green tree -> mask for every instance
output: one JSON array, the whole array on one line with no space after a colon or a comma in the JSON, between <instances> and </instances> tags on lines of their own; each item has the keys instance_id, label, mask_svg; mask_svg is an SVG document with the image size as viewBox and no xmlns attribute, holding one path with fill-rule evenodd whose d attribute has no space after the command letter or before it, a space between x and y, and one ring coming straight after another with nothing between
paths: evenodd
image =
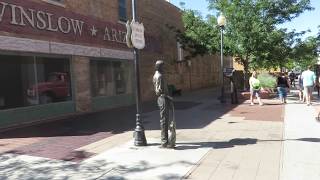
<instances>
[{"instance_id":1,"label":"green tree","mask_svg":"<svg viewBox=\"0 0 320 180\"><path fill-rule=\"evenodd\" d=\"M316 64L318 55L317 51L318 45L318 41L316 37L310 37L305 40L297 43L293 48L290 60L291 60L291 64L294 64L294 66L298 66L302 68L302 69L306 69L308 66Z\"/></svg>"},{"instance_id":2,"label":"green tree","mask_svg":"<svg viewBox=\"0 0 320 180\"><path fill-rule=\"evenodd\" d=\"M255 69L261 68L266 69L275 69L283 67L287 67L295 60L293 51L295 44L297 44L301 41L300 37L306 32L304 31L298 33L294 31L288 33L286 29L276 29L269 33L267 39L261 42L260 47L262 49L257 49L254 53L251 60L250 66Z\"/></svg>"},{"instance_id":3,"label":"green tree","mask_svg":"<svg viewBox=\"0 0 320 180\"><path fill-rule=\"evenodd\" d=\"M283 64L290 54L290 47L293 43L290 39L299 34L293 32L289 33L284 29L277 29L277 25L278 25L291 20L306 10L311 10L310 4L310 0L277 0L279 1L270 0L209 0L209 8L225 13L224 14L227 18L226 35L226 45L230 51L228 53L236 57L238 62L244 66L245 74L245 80L249 71L250 64L262 67L270 67Z\"/></svg>"},{"instance_id":4,"label":"green tree","mask_svg":"<svg viewBox=\"0 0 320 180\"><path fill-rule=\"evenodd\" d=\"M204 20L200 13L198 11L190 10L184 10L183 13L182 18L184 25L184 31L181 30L167 24L167 27L176 33L176 37L178 41L182 44L182 48L189 53L184 57L186 61L198 55L203 55L208 53L212 54L216 53L219 49L219 29L211 25L210 21L216 22L215 17L211 17L209 22Z\"/></svg>"},{"instance_id":5,"label":"green tree","mask_svg":"<svg viewBox=\"0 0 320 180\"><path fill-rule=\"evenodd\" d=\"M230 55L235 57L236 61L244 66L245 74L245 82L250 68L273 68L285 66L292 58L292 48L295 43L299 42L299 36L305 32L289 32L285 29L278 29L277 25L289 21L298 16L306 10L312 10L309 0L223 0L208 0L209 4L209 9L216 11L223 12L227 19L227 24L225 28L225 36L224 51L226 55ZM190 52L190 57L196 56L197 54L214 53L219 51L219 45L220 37L215 16L209 16L205 21L196 11L184 10L183 20L185 25L185 31L178 33L177 37L183 44L185 49Z\"/></svg>"}]
</instances>

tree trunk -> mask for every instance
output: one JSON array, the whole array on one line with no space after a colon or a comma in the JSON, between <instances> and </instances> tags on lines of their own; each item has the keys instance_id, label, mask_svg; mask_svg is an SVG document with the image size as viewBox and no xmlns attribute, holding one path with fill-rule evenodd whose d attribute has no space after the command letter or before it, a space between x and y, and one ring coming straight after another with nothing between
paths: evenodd
<instances>
[{"instance_id":1,"label":"tree trunk","mask_svg":"<svg viewBox=\"0 0 320 180\"><path fill-rule=\"evenodd\" d=\"M243 60L244 72L244 84L243 88L244 86L244 91L248 90L249 88L248 84L249 86L248 80L249 68L249 64L247 59L245 59Z\"/></svg>"}]
</instances>

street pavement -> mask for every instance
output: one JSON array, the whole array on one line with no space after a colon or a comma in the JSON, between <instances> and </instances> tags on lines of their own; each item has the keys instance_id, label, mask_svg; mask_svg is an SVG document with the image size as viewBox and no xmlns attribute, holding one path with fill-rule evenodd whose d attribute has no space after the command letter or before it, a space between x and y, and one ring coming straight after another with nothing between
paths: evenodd
<instances>
[{"instance_id":1,"label":"street pavement","mask_svg":"<svg viewBox=\"0 0 320 180\"><path fill-rule=\"evenodd\" d=\"M313 180L320 179L319 153L320 147L320 125L316 118L319 106L316 100L311 107L297 102L296 92L292 91L292 95L286 105L281 105L277 99L264 100L264 106L250 106L248 102L243 100L239 105L221 104L217 99L218 93L213 88L189 93L175 99L177 127L177 147L173 149L160 149L159 113L155 102L148 102L143 104L144 112L142 116L145 125L148 147L137 147L133 145L134 111L134 106L67 118L59 121L12 130L0 133L0 179L58 179L92 179L107 180L111 179L160 180L188 179L241 180Z\"/></svg>"},{"instance_id":2,"label":"street pavement","mask_svg":"<svg viewBox=\"0 0 320 180\"><path fill-rule=\"evenodd\" d=\"M296 101L289 101L290 105L286 106L284 132L283 154L282 159L282 171L281 178L284 180L306 180L304 179L313 180L319 180L320 178L320 123L317 118L320 111L320 106L319 102L315 99L312 106L307 106ZM316 96L314 93L314 98Z\"/></svg>"}]
</instances>

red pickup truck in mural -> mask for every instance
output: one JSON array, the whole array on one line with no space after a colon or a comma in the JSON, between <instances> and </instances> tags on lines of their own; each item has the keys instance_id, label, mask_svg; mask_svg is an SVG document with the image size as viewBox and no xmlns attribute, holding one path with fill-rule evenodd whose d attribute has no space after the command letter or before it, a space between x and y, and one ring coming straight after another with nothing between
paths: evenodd
<instances>
[{"instance_id":1,"label":"red pickup truck in mural","mask_svg":"<svg viewBox=\"0 0 320 180\"><path fill-rule=\"evenodd\" d=\"M71 96L70 89L70 85L69 78L67 73L58 72L54 72L49 74L47 81L43 82L39 82L37 85L33 85L32 87L27 90L28 102L31 104L45 104L53 102L64 101L69 97Z\"/></svg>"}]
</instances>

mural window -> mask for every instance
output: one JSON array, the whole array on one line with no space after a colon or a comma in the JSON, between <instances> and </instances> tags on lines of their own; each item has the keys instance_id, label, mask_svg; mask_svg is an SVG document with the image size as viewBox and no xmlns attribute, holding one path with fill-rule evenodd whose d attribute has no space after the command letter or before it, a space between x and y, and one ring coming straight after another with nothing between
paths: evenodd
<instances>
[{"instance_id":1,"label":"mural window","mask_svg":"<svg viewBox=\"0 0 320 180\"><path fill-rule=\"evenodd\" d=\"M72 100L70 82L69 60L65 58L53 58L30 56L0 55L0 83L3 85L0 89L0 109L6 109L30 106L35 105L67 101Z\"/></svg>"},{"instance_id":2,"label":"mural window","mask_svg":"<svg viewBox=\"0 0 320 180\"><path fill-rule=\"evenodd\" d=\"M131 62L125 61L112 61L96 60L92 60L90 69L91 73L91 88L93 97L102 96L114 96L122 94L132 94L132 76L133 70L132 72L133 66Z\"/></svg>"},{"instance_id":3,"label":"mural window","mask_svg":"<svg viewBox=\"0 0 320 180\"><path fill-rule=\"evenodd\" d=\"M118 8L119 20L123 22L126 22L127 20L127 13L126 4L126 0L118 0Z\"/></svg>"}]
</instances>

